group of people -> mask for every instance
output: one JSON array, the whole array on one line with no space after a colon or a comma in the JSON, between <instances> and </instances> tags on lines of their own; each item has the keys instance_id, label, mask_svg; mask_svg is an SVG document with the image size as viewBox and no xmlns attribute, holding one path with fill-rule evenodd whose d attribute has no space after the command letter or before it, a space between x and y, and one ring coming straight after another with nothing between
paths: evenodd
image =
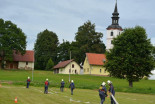
<instances>
[{"instance_id":1,"label":"group of people","mask_svg":"<svg viewBox=\"0 0 155 104\"><path fill-rule=\"evenodd\" d=\"M49 82L47 78L45 82L45 87L44 94L48 94L48 90ZM71 87L71 95L73 95L73 91L75 88L74 81L72 79L69 87L70 89ZM62 78L60 89L61 92L65 91L64 90L65 83L63 79ZM27 80L27 84L26 88L30 88L29 87L31 81L29 76Z\"/></svg>"},{"instance_id":2,"label":"group of people","mask_svg":"<svg viewBox=\"0 0 155 104\"><path fill-rule=\"evenodd\" d=\"M104 100L105 102L105 97L108 97L106 86L106 84L104 81L99 88L99 95L101 100L101 104L103 104ZM111 104L116 104L112 96L115 96L115 92L114 87L111 81L109 79L107 82L109 86L109 90L108 91L110 95L111 100ZM73 91L75 88L74 82L72 79L71 82L69 86L70 89L71 87L71 95L73 95ZM48 89L49 83L48 79L46 79L45 84L45 88L44 93L47 94L48 94ZM64 90L65 83L63 79L62 78L60 89L61 92L65 91ZM29 88L30 82L31 82L30 77L28 77L27 82L27 87L25 88Z\"/></svg>"},{"instance_id":3,"label":"group of people","mask_svg":"<svg viewBox=\"0 0 155 104\"><path fill-rule=\"evenodd\" d=\"M106 88L106 84L107 83L103 82L100 87L99 90L99 95L101 100L101 104L103 104L104 100L105 102L105 97L109 97L108 96ZM109 90L108 91L110 95L111 100L111 104L116 104L113 97L111 96L115 96L115 92L114 87L111 81L109 79L107 82L109 86Z\"/></svg>"}]
</instances>

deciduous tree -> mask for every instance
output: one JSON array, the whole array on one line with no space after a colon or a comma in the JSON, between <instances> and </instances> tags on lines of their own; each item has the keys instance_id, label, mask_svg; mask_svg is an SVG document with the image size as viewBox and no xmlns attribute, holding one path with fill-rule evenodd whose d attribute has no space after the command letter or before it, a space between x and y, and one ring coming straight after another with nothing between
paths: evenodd
<instances>
[{"instance_id":1,"label":"deciduous tree","mask_svg":"<svg viewBox=\"0 0 155 104\"><path fill-rule=\"evenodd\" d=\"M5 66L4 63L4 61L9 60L11 61L13 59L12 55L13 57L13 52L15 51L17 53L21 53L23 55L26 51L26 37L25 35L20 28L18 28L15 24L10 21L5 21L2 19L0 19L0 58L2 62L2 68L6 67Z\"/></svg>"},{"instance_id":2,"label":"deciduous tree","mask_svg":"<svg viewBox=\"0 0 155 104\"><path fill-rule=\"evenodd\" d=\"M78 32L77 32L75 37L76 43L77 49L78 47L77 53L78 51L77 55L79 59L78 62L79 63L80 63L84 61L85 55L86 52L99 53L104 53L105 51L105 46L103 42L102 41L103 34L100 32L96 32L95 28L95 24L93 24L89 21L88 21L78 28Z\"/></svg>"},{"instance_id":3,"label":"deciduous tree","mask_svg":"<svg viewBox=\"0 0 155 104\"><path fill-rule=\"evenodd\" d=\"M46 31L45 29L42 33L41 31L37 36L37 39L34 47L35 55L35 69L39 69L44 70L46 69L46 65L49 59L51 58L55 64L57 61L57 49L59 42L58 38L56 34L56 33L53 32L46 29Z\"/></svg>"},{"instance_id":4,"label":"deciduous tree","mask_svg":"<svg viewBox=\"0 0 155 104\"><path fill-rule=\"evenodd\" d=\"M107 70L112 76L120 78L125 78L128 80L130 88L131 87L133 87L133 83L134 81L138 81L144 77L145 76L147 76L148 77L151 72L151 69L152 71L154 67L153 64L152 47L151 42L150 44L150 39L147 39L147 35L145 30L143 27L137 26L134 28L126 28L123 33L115 38L112 42L112 43L114 46L113 48L109 50L106 54L107 61L105 64L105 66Z\"/></svg>"}]
</instances>

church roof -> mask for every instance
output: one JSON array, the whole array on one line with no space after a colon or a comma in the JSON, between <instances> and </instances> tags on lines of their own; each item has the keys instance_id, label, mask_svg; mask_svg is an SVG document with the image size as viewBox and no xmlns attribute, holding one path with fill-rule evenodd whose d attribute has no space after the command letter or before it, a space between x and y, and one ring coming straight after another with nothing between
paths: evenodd
<instances>
[{"instance_id":1,"label":"church roof","mask_svg":"<svg viewBox=\"0 0 155 104\"><path fill-rule=\"evenodd\" d=\"M119 20L118 22L119 18L119 15L117 7L117 2L116 0L115 9L114 7L114 12L111 14L113 15L112 18L112 24L107 27L107 30L114 29L118 29L122 31L123 30L121 26L119 26Z\"/></svg>"},{"instance_id":2,"label":"church roof","mask_svg":"<svg viewBox=\"0 0 155 104\"><path fill-rule=\"evenodd\" d=\"M109 25L107 28L107 30L114 29L116 29L123 30L121 26L117 25Z\"/></svg>"}]
</instances>

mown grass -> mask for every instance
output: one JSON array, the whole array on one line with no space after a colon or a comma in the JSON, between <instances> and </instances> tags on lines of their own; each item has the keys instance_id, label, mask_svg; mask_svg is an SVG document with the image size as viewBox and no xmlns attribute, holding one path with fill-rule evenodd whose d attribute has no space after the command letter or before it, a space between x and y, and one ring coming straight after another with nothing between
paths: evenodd
<instances>
[{"instance_id":1,"label":"mown grass","mask_svg":"<svg viewBox=\"0 0 155 104\"><path fill-rule=\"evenodd\" d=\"M2 86L0 88L0 104L14 104L14 100L16 96L19 104L99 104L100 102L98 91L94 90L86 89L75 89L74 91L74 95L71 95L70 90L71 89L65 88L64 93L60 92L60 89L55 87L49 87L49 94L43 94L44 88L45 87L36 87L30 86L29 90L25 88L25 86L7 85L3 85L2 83ZM116 92L116 94L115 96L119 104L155 104L155 95L146 94L142 94L128 93ZM108 97L106 97L104 104L110 104L110 98Z\"/></svg>"},{"instance_id":2,"label":"mown grass","mask_svg":"<svg viewBox=\"0 0 155 104\"><path fill-rule=\"evenodd\" d=\"M134 82L133 85L135 87L131 88L128 86L128 82L124 79L120 79L109 77L98 76L84 75L70 75L71 80L74 80L75 86L76 88L85 89L98 89L102 82L105 81L110 80L113 82L116 92L123 92L138 93L151 94L155 94L155 80L142 80L138 82ZM48 78L50 83L50 86L53 87L60 87L61 78L62 80L63 78L66 84L65 85L68 89L69 84L68 82L69 78L69 75L59 74L53 74L53 72L51 71L41 71L35 70L34 72L34 76L33 80L30 85L35 87L37 86L39 87L44 86L44 82L46 78ZM0 70L0 82L4 84L7 82L8 84L8 82L15 85L26 85L26 81L28 76L32 77L32 71L18 70ZM32 81L32 78L31 79ZM10 81L12 82L9 82Z\"/></svg>"}]
</instances>

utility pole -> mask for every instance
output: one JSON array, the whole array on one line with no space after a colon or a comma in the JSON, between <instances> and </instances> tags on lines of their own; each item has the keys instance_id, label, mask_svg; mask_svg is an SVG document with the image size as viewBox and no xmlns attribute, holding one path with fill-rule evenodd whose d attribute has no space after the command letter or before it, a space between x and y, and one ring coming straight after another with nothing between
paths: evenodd
<instances>
[{"instance_id":1,"label":"utility pole","mask_svg":"<svg viewBox=\"0 0 155 104\"><path fill-rule=\"evenodd\" d=\"M32 68L32 82L33 80L33 74L34 68ZM33 55L33 64L34 62L34 56L35 52ZM33 52L34 52L34 51L33 50Z\"/></svg>"},{"instance_id":2,"label":"utility pole","mask_svg":"<svg viewBox=\"0 0 155 104\"><path fill-rule=\"evenodd\" d=\"M70 62L70 66L69 75L69 81L70 83L70 78L71 68L71 64ZM70 52L70 61L71 59L71 50Z\"/></svg>"}]
</instances>

